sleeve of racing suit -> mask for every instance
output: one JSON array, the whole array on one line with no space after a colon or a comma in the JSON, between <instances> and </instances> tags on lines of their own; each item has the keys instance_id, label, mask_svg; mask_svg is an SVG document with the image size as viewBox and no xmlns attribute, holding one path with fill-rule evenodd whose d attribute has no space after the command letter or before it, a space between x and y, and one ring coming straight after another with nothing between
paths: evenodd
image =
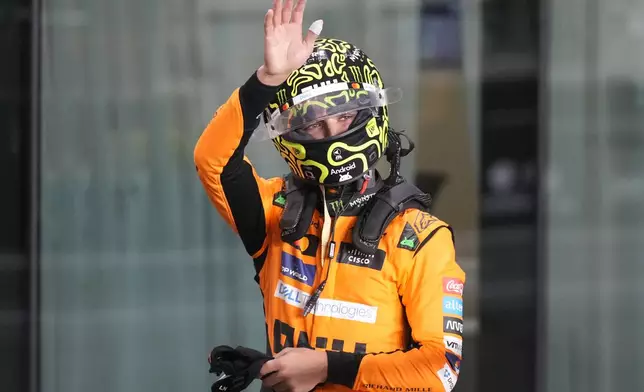
<instances>
[{"instance_id":1,"label":"sleeve of racing suit","mask_svg":"<svg viewBox=\"0 0 644 392\"><path fill-rule=\"evenodd\" d=\"M421 391L450 391L455 386L460 368L462 340L462 290L465 280L465 274L456 262L454 246L451 230L448 226L441 225L432 231L417 250L414 256L413 265L402 280L401 295L416 348L406 351L363 355L343 352L327 352L328 364L328 377L327 382L344 385L355 390L390 390L400 387L406 390L412 388ZM458 302L456 314L444 314L443 302L453 300ZM448 346L453 348L447 351Z\"/></svg>"},{"instance_id":2,"label":"sleeve of racing suit","mask_svg":"<svg viewBox=\"0 0 644 392\"><path fill-rule=\"evenodd\" d=\"M250 162L244 155L244 150L252 133L259 123L259 116L276 92L278 87L264 86L254 73L244 85L234 91L227 101L217 111L197 142L194 152L194 159L198 175L210 200L224 219L240 237L248 253L255 259L266 250L268 214L273 196L281 188L281 179L264 179L258 176Z\"/></svg>"}]
</instances>

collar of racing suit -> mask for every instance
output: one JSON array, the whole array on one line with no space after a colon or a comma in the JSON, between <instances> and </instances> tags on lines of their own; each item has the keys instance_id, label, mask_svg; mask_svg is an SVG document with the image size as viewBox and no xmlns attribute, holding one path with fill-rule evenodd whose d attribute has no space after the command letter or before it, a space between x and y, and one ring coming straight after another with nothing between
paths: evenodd
<instances>
[{"instance_id":1,"label":"collar of racing suit","mask_svg":"<svg viewBox=\"0 0 644 392\"><path fill-rule=\"evenodd\" d=\"M367 184L366 188L362 194L360 192L365 180L362 178L358 181L353 182L342 186L330 188L325 186L319 193L325 192L323 196L318 198L318 204L317 208L319 212L324 213L324 204L326 204L326 208L331 218L337 215L348 216L357 216L370 199L381 189L384 184L383 179L374 168L367 173L370 177Z\"/></svg>"}]
</instances>

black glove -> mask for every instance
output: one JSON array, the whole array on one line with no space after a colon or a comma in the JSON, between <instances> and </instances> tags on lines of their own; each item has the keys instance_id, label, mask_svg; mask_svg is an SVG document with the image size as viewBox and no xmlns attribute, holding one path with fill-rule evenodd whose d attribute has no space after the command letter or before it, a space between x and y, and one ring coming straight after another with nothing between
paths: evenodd
<instances>
[{"instance_id":1,"label":"black glove","mask_svg":"<svg viewBox=\"0 0 644 392\"><path fill-rule=\"evenodd\" d=\"M241 392L251 384L254 379L258 378L261 367L272 358L258 351L248 348L239 346L235 349L228 346L218 346L213 349L208 359L210 366L209 373L214 373L220 375L220 378L211 385L211 392Z\"/></svg>"}]
</instances>

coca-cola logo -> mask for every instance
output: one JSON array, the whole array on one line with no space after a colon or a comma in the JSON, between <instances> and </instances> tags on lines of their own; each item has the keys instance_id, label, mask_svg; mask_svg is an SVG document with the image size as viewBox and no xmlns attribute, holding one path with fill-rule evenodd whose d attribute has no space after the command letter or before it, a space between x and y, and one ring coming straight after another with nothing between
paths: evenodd
<instances>
[{"instance_id":1,"label":"coca-cola logo","mask_svg":"<svg viewBox=\"0 0 644 392\"><path fill-rule=\"evenodd\" d=\"M443 278L443 291L446 293L457 294L462 296L463 292L464 284L462 280L455 278Z\"/></svg>"}]
</instances>

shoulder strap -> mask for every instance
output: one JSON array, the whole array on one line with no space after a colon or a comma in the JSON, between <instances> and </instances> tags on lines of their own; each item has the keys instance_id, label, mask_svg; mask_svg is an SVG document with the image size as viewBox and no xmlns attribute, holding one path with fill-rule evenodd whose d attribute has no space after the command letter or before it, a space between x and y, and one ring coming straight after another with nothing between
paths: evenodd
<instances>
[{"instance_id":1,"label":"shoulder strap","mask_svg":"<svg viewBox=\"0 0 644 392\"><path fill-rule=\"evenodd\" d=\"M317 204L317 192L305 186L295 179L293 175L289 174L284 180L285 185L284 194L286 201L280 222L281 236L283 241L288 242L293 242L302 238L308 230L312 220L313 214Z\"/></svg>"},{"instance_id":2,"label":"shoulder strap","mask_svg":"<svg viewBox=\"0 0 644 392\"><path fill-rule=\"evenodd\" d=\"M415 186L404 181L395 185L383 187L369 202L365 207L359 216L353 231L352 236L353 242L357 249L368 254L374 254L383 235L387 227L395 217L409 209L417 209L423 211L429 211L431 204L431 196L423 192Z\"/></svg>"}]
</instances>

